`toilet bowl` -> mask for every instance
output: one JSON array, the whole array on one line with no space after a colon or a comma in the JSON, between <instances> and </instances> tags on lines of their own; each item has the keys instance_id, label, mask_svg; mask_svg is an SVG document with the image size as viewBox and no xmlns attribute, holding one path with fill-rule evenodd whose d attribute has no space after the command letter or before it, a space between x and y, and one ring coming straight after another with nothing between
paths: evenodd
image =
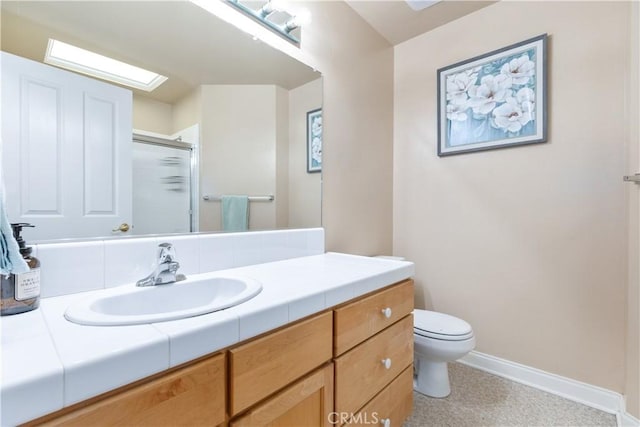
<instances>
[{"instance_id":1,"label":"toilet bowl","mask_svg":"<svg viewBox=\"0 0 640 427\"><path fill-rule=\"evenodd\" d=\"M459 359L475 348L475 338L471 326L466 322L453 316L431 311L415 309L413 312L414 316L414 389L418 392L431 397L447 397L450 393L450 387L448 371L448 362Z\"/></svg>"}]
</instances>

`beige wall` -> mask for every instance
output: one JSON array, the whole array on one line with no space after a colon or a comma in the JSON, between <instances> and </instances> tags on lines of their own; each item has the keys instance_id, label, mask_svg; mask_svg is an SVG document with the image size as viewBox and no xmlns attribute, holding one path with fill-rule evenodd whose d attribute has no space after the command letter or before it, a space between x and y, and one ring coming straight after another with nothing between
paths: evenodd
<instances>
[{"instance_id":1,"label":"beige wall","mask_svg":"<svg viewBox=\"0 0 640 427\"><path fill-rule=\"evenodd\" d=\"M307 173L307 147L306 134L307 130L306 113L322 107L322 79L318 79L290 91L289 92L289 208L289 228L299 228L314 227L321 224L321 212L322 178L320 173Z\"/></svg>"},{"instance_id":2,"label":"beige wall","mask_svg":"<svg viewBox=\"0 0 640 427\"><path fill-rule=\"evenodd\" d=\"M276 210L276 228L280 229L289 227L289 163L290 159L289 148L289 122L290 118L289 111L289 92L281 87L276 87L276 172L275 208ZM316 226L320 225L319 221Z\"/></svg>"},{"instance_id":3,"label":"beige wall","mask_svg":"<svg viewBox=\"0 0 640 427\"><path fill-rule=\"evenodd\" d=\"M202 121L202 90L200 86L192 92L181 99L172 106L172 133L177 132L199 123Z\"/></svg>"},{"instance_id":4,"label":"beige wall","mask_svg":"<svg viewBox=\"0 0 640 427\"><path fill-rule=\"evenodd\" d=\"M201 133L201 153L200 184L201 193L217 195L228 194L263 195L274 194L276 185L276 87L272 85L206 85L201 87L202 112ZM250 206L250 230L275 229L275 204L267 202L252 202ZM220 203L206 202L200 204L200 231L221 230Z\"/></svg>"},{"instance_id":5,"label":"beige wall","mask_svg":"<svg viewBox=\"0 0 640 427\"><path fill-rule=\"evenodd\" d=\"M625 390L625 342L627 293L626 202L621 176L625 170L625 143L629 123L624 114L627 90L629 2L500 2L395 47L394 203L393 252L416 262L417 305L456 315L470 322L478 336L476 350L620 392ZM544 33L549 33L549 138L548 143L440 158L436 154L436 69Z\"/></svg>"},{"instance_id":6,"label":"beige wall","mask_svg":"<svg viewBox=\"0 0 640 427\"><path fill-rule=\"evenodd\" d=\"M345 3L330 1L311 1L300 3L309 9L313 18L310 24L304 26L301 47L323 74L323 170L322 223L325 228L327 250L369 255L391 252L392 212L393 64L393 51L389 44L367 24Z\"/></svg>"},{"instance_id":7,"label":"beige wall","mask_svg":"<svg viewBox=\"0 0 640 427\"><path fill-rule=\"evenodd\" d=\"M627 412L640 419L640 311L639 307L640 299L640 186L627 184L627 191L629 195L629 281L627 305L627 328L626 379L625 392L627 399ZM632 6L630 33L629 38L632 42L630 53L631 62L630 73L631 78L628 96L630 104L628 119L630 123L628 140L629 144L627 173L640 172L640 126L639 122L640 110L640 3L636 2Z\"/></svg>"},{"instance_id":8,"label":"beige wall","mask_svg":"<svg viewBox=\"0 0 640 427\"><path fill-rule=\"evenodd\" d=\"M172 106L168 104L149 98L133 94L133 128L137 130L143 130L168 135L172 134Z\"/></svg>"}]
</instances>

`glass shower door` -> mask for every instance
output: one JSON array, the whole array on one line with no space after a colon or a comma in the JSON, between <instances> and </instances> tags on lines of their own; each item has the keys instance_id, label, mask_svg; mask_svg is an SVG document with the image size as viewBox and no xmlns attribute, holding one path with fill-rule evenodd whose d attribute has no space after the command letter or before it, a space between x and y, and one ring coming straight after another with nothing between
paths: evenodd
<instances>
[{"instance_id":1,"label":"glass shower door","mask_svg":"<svg viewBox=\"0 0 640 427\"><path fill-rule=\"evenodd\" d=\"M133 171L132 175L133 183L133 234L184 233L191 232L191 149L138 141L133 141Z\"/></svg>"}]
</instances>

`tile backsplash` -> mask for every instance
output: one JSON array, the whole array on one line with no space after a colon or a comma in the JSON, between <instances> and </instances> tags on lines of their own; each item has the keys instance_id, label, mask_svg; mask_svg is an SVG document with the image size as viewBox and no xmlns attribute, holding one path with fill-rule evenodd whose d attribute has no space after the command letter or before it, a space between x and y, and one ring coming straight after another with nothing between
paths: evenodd
<instances>
[{"instance_id":1,"label":"tile backsplash","mask_svg":"<svg viewBox=\"0 0 640 427\"><path fill-rule=\"evenodd\" d=\"M134 282L148 275L154 268L158 243L173 243L180 266L179 272L186 275L204 273L219 270L324 253L324 231L321 227L311 229L285 230L234 233L177 235L66 243L46 243L34 245L34 255L41 260L41 294L43 298L112 287Z\"/></svg>"}]
</instances>

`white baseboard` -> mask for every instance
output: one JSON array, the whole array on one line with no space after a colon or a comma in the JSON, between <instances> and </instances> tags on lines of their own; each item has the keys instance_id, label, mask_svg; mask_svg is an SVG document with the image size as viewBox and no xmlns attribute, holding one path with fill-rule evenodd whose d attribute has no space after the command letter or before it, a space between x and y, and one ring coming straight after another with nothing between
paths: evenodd
<instances>
[{"instance_id":1,"label":"white baseboard","mask_svg":"<svg viewBox=\"0 0 640 427\"><path fill-rule=\"evenodd\" d=\"M621 427L636 427L640 426L640 420L634 417L628 413L626 412L622 412L619 417L618 420L618 425Z\"/></svg>"},{"instance_id":2,"label":"white baseboard","mask_svg":"<svg viewBox=\"0 0 640 427\"><path fill-rule=\"evenodd\" d=\"M615 415L619 426L631 426L638 427L640 424L637 419L625 412L625 405L623 396L616 392L537 369L476 351L473 351L466 356L458 360L460 363L539 389L559 396Z\"/></svg>"}]
</instances>

